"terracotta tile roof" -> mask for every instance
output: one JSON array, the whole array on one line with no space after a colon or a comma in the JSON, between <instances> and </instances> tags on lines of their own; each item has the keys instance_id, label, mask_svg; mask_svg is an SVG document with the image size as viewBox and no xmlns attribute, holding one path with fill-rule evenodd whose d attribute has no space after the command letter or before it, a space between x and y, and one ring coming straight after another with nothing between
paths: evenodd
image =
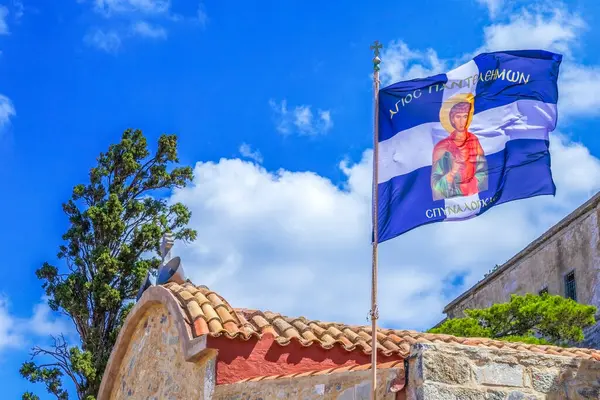
<instances>
[{"instance_id":1,"label":"terracotta tile roof","mask_svg":"<svg viewBox=\"0 0 600 400\"><path fill-rule=\"evenodd\" d=\"M366 354L371 354L371 326L354 326L337 323L307 320L305 317L291 318L273 312L243 309L235 309L222 297L205 286L195 286L191 283L187 282L182 285L171 283L163 285L174 294L188 318L194 337L203 335L220 336L245 340L255 337L259 338L266 334L272 334L278 344L285 346L295 339L304 346L318 345L326 349L339 345L348 351L360 350ZM501 349L511 349L515 350L600 360L600 350L534 345L501 341L484 338L461 338L449 335L422 333L406 330L378 329L377 338L378 343L377 348L379 352L387 356L396 355L407 358L412 344L419 343L450 343Z\"/></svg>"},{"instance_id":2,"label":"terracotta tile roof","mask_svg":"<svg viewBox=\"0 0 600 400\"><path fill-rule=\"evenodd\" d=\"M236 383L265 381L266 380L283 379L314 376L318 376L343 372L356 371L363 371L371 369L371 363L366 364L340 367L296 373L284 375L275 375L261 376L244 379L237 382ZM398 361L394 361L382 363L377 363L378 370L381 369L397 368L401 367L404 368L403 359Z\"/></svg>"}]
</instances>

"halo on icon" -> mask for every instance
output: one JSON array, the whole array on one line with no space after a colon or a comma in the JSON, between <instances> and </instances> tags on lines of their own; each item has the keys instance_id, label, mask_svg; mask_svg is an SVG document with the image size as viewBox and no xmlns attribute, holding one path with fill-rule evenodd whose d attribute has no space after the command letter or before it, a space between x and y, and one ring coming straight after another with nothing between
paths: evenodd
<instances>
[{"instance_id":1,"label":"halo on icon","mask_svg":"<svg viewBox=\"0 0 600 400\"><path fill-rule=\"evenodd\" d=\"M471 105L467 123L467 127L469 126L472 120L474 111L474 95L471 93L460 93L451 97L445 101L443 103L439 113L440 121L443 127L447 132L452 133L455 129L452 125L450 118L450 111L454 105L463 102L467 102Z\"/></svg>"}]
</instances>

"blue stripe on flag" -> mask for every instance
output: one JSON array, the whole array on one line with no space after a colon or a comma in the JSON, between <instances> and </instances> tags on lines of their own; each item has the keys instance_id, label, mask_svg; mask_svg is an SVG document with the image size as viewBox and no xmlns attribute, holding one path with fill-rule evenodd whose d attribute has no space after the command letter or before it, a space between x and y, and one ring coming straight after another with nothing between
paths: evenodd
<instances>
[{"instance_id":1,"label":"blue stripe on flag","mask_svg":"<svg viewBox=\"0 0 600 400\"><path fill-rule=\"evenodd\" d=\"M439 111L444 91L439 89L447 82L446 74L440 74L429 78L400 82L382 89L379 93L379 141L389 139L398 132L425 123L439 121ZM391 118L392 112L396 114ZM409 107L409 103L415 106Z\"/></svg>"},{"instance_id":2,"label":"blue stripe on flag","mask_svg":"<svg viewBox=\"0 0 600 400\"><path fill-rule=\"evenodd\" d=\"M431 167L423 167L408 174L396 177L384 183L378 184L378 236L378 241L382 242L408 231L420 225L443 220L443 217L427 218L426 211L431 208L444 207L444 200L432 201L430 183Z\"/></svg>"},{"instance_id":3,"label":"blue stripe on flag","mask_svg":"<svg viewBox=\"0 0 600 400\"><path fill-rule=\"evenodd\" d=\"M558 89L556 84L562 56L544 51L515 51L487 53L476 56L474 60L483 75L484 80L479 80L477 85L474 111L475 113L509 104L524 99L541 101L545 103L556 104L558 100ZM486 77L495 78L496 79L485 79ZM500 78L501 73L505 74Z\"/></svg>"},{"instance_id":4,"label":"blue stripe on flag","mask_svg":"<svg viewBox=\"0 0 600 400\"><path fill-rule=\"evenodd\" d=\"M489 189L479 193L479 198L486 204L477 215L480 215L494 206L511 201L542 195L555 195L556 189L550 170L550 154L548 150L549 144L546 140L519 139L507 142L505 150L486 157L489 174ZM423 225L435 222L440 222L446 219L443 211L445 204L443 200L433 201L430 183L431 167L427 166L394 178L378 185L379 197L378 228L378 242L383 242Z\"/></svg>"},{"instance_id":5,"label":"blue stripe on flag","mask_svg":"<svg viewBox=\"0 0 600 400\"><path fill-rule=\"evenodd\" d=\"M548 141L520 139L508 142L506 146L507 162L506 160L507 167L503 177L502 184L497 192L498 198L494 205L535 196L556 194L556 187L551 175L551 160Z\"/></svg>"}]
</instances>

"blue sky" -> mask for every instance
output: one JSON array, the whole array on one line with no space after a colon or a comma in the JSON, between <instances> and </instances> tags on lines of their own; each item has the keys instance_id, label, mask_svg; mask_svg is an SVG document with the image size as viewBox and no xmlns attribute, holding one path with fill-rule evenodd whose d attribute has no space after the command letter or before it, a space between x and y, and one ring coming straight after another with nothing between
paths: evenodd
<instances>
[{"instance_id":1,"label":"blue sky","mask_svg":"<svg viewBox=\"0 0 600 400\"><path fill-rule=\"evenodd\" d=\"M97 155L118 139L125 128L141 128L153 143L162 132L179 134L181 162L195 167L195 184L171 195L172 201L183 201L194 211L192 224L200 234L195 244L176 247L192 280L215 288L236 307L255 307L315 318L363 324L369 308L369 212L372 109L370 44L377 39L384 44L382 75L384 83L447 71L480 51L537 47L565 54L559 85L559 125L551 140L553 171L558 190L557 197L538 198L500 206L473 221L425 226L381 246L381 312L383 325L426 330L439 320L445 304L600 189L600 140L595 131L600 108L600 5L596 0L525 2L506 0L427 0L411 2L269 1L256 5L246 2L159 0L66 0L62 1L0 0L0 175L5 195L0 198L0 209L4 211L0 236L4 261L0 267L0 382L5 382L3 398L13 399L30 386L17 375L31 345L46 343L47 334L70 330L67 321L50 313L43 303L41 287L33 272L45 261L54 262L61 236L68 224L60 208L75 184L85 181Z\"/></svg>"}]
</instances>

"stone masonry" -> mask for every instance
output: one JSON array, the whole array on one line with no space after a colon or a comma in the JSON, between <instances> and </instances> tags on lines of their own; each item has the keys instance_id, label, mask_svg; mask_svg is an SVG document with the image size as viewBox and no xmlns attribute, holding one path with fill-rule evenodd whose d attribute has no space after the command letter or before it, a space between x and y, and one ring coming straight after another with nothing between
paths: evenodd
<instances>
[{"instance_id":1,"label":"stone masonry","mask_svg":"<svg viewBox=\"0 0 600 400\"><path fill-rule=\"evenodd\" d=\"M546 288L549 294L565 296L565 276L571 272L575 273L576 300L580 303L594 305L600 309L600 192L591 199L557 224L504 264L447 305L444 310L448 318L462 317L465 309L476 308L485 308L494 304L508 301L511 294L537 293ZM600 312L597 316L599 324L585 331L586 340L581 347L600 348Z\"/></svg>"},{"instance_id":2,"label":"stone masonry","mask_svg":"<svg viewBox=\"0 0 600 400\"><path fill-rule=\"evenodd\" d=\"M467 346L455 345L416 344L413 348L409 365L409 378L407 387L409 400L536 400L559 400L600 399L600 362L597 361L508 350L485 349Z\"/></svg>"},{"instance_id":3,"label":"stone masonry","mask_svg":"<svg viewBox=\"0 0 600 400\"><path fill-rule=\"evenodd\" d=\"M158 305L150 308L138 323L123 359L111 394L109 399L142 399L149 400L172 399L193 399L210 400L214 386L214 359L208 359L203 363L196 363L186 362L181 351L180 336L174 324L174 318L165 307Z\"/></svg>"}]
</instances>

